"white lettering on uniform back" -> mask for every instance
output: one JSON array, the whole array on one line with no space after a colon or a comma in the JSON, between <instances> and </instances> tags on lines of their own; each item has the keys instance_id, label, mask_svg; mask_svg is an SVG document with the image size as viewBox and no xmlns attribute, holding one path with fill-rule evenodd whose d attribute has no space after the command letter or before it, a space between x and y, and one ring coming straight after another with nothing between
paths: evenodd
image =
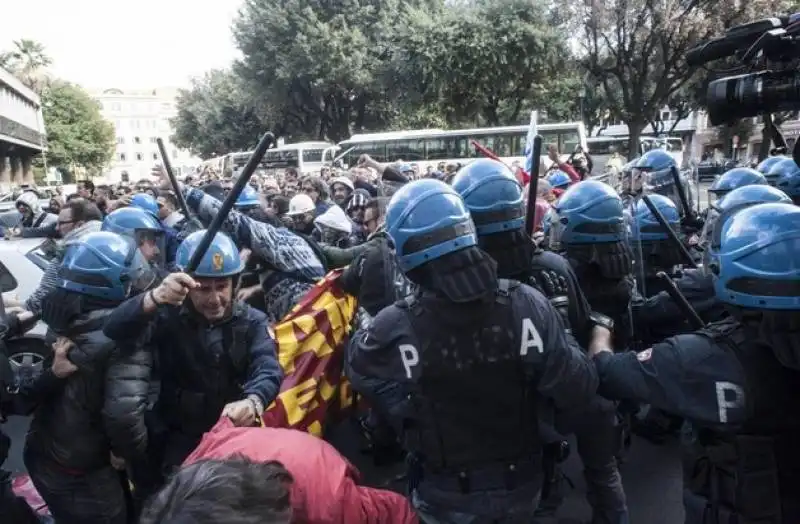
<instances>
[{"instance_id":1,"label":"white lettering on uniform back","mask_svg":"<svg viewBox=\"0 0 800 524\"><path fill-rule=\"evenodd\" d=\"M728 382L716 382L715 384L719 415L719 419L720 423L728 423L728 409L733 408L739 408L743 407L745 399L744 390L738 385ZM728 400L725 393L729 391L733 392L733 400Z\"/></svg>"},{"instance_id":2,"label":"white lettering on uniform back","mask_svg":"<svg viewBox=\"0 0 800 524\"><path fill-rule=\"evenodd\" d=\"M407 344L401 344L399 347L401 359L408 379L412 379L412 367L419 364L419 355L417 349L413 345Z\"/></svg>"},{"instance_id":3,"label":"white lettering on uniform back","mask_svg":"<svg viewBox=\"0 0 800 524\"><path fill-rule=\"evenodd\" d=\"M522 322L522 331L520 353L521 356L526 356L530 348L536 349L540 354L543 353L543 341L536 327L530 318L525 317Z\"/></svg>"}]
</instances>

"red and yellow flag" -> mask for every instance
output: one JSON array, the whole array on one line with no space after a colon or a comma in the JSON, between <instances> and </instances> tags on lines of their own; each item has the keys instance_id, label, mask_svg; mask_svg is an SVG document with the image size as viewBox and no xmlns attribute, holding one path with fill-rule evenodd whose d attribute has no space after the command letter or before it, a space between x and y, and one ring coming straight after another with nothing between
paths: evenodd
<instances>
[{"instance_id":1,"label":"red and yellow flag","mask_svg":"<svg viewBox=\"0 0 800 524\"><path fill-rule=\"evenodd\" d=\"M317 283L280 323L274 325L274 336L277 343L279 360L284 372L284 378L278 397L263 414L262 421L265 426L290 428L305 431L320 437L327 417L349 406L351 402L349 384L343 374L344 349L357 308L356 298L343 292L337 284L341 269L330 273Z\"/></svg>"}]
</instances>

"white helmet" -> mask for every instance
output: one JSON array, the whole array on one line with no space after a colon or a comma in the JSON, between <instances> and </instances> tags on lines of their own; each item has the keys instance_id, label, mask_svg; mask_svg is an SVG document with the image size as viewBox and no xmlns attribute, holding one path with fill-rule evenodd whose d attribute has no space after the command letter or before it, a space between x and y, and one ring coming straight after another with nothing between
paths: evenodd
<instances>
[{"instance_id":1,"label":"white helmet","mask_svg":"<svg viewBox=\"0 0 800 524\"><path fill-rule=\"evenodd\" d=\"M315 211L316 207L312 199L307 194L297 194L290 199L288 212L286 214L289 216L295 216Z\"/></svg>"}]
</instances>

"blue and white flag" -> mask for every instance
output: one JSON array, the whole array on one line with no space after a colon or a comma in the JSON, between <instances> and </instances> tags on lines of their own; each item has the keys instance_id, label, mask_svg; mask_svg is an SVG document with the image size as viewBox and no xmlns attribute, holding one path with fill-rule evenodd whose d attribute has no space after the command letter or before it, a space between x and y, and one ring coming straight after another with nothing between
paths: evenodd
<instances>
[{"instance_id":1,"label":"blue and white flag","mask_svg":"<svg viewBox=\"0 0 800 524\"><path fill-rule=\"evenodd\" d=\"M529 128L526 140L525 153L524 151L525 161L525 171L531 176L533 176L535 163L533 162L540 162L540 159L533 159L533 146L534 138L538 133L538 127L537 123L538 119L538 111L532 111Z\"/></svg>"}]
</instances>

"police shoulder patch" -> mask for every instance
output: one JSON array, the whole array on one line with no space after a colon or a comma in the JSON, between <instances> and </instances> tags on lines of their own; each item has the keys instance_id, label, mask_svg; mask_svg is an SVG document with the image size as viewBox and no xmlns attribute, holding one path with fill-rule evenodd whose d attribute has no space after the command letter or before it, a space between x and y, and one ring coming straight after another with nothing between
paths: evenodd
<instances>
[{"instance_id":1,"label":"police shoulder patch","mask_svg":"<svg viewBox=\"0 0 800 524\"><path fill-rule=\"evenodd\" d=\"M637 354L637 359L640 361L646 361L650 359L652 354L652 348L648 348L648 349L642 351L638 353Z\"/></svg>"}]
</instances>

